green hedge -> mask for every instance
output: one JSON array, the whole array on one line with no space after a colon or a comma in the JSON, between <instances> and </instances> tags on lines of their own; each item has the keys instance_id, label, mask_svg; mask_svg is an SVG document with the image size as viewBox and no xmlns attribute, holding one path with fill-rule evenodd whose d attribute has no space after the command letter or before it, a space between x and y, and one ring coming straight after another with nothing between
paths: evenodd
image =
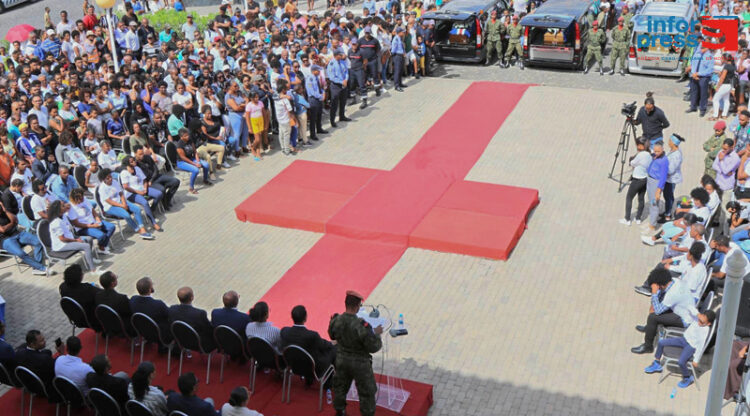
<instances>
[{"instance_id":1,"label":"green hedge","mask_svg":"<svg viewBox=\"0 0 750 416\"><path fill-rule=\"evenodd\" d=\"M186 22L186 12L179 12L172 9L164 9L154 13L139 15L139 18L148 18L150 24L158 33L162 30L165 24L169 24L173 30L179 33L182 24ZM207 27L209 22L214 19L217 13L213 13L208 15L198 15L193 12L193 21L202 33Z\"/></svg>"}]
</instances>

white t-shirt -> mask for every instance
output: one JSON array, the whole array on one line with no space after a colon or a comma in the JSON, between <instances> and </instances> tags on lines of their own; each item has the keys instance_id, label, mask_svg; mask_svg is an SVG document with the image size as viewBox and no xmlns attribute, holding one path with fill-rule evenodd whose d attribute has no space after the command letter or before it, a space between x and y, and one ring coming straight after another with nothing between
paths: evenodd
<instances>
[{"instance_id":1,"label":"white t-shirt","mask_svg":"<svg viewBox=\"0 0 750 416\"><path fill-rule=\"evenodd\" d=\"M703 284L705 280L707 273L705 266L699 262L694 266L689 263L681 275L680 280L685 284L692 294L694 299L700 298L702 294Z\"/></svg>"},{"instance_id":2,"label":"white t-shirt","mask_svg":"<svg viewBox=\"0 0 750 416\"><path fill-rule=\"evenodd\" d=\"M135 190L140 191L144 190L144 183L146 176L140 168L136 166L135 169L135 174L131 174L127 169L123 170L120 175L120 179L123 186L123 188L128 187ZM124 191L126 198L133 194L126 189Z\"/></svg>"},{"instance_id":3,"label":"white t-shirt","mask_svg":"<svg viewBox=\"0 0 750 416\"><path fill-rule=\"evenodd\" d=\"M742 256L742 258L745 264L743 275L747 275L750 271L750 263L747 259L742 250L735 242L729 242L729 250L726 255L724 261L720 270L720 272L725 273L727 272L728 263L727 260L735 251L739 251Z\"/></svg>"},{"instance_id":4,"label":"white t-shirt","mask_svg":"<svg viewBox=\"0 0 750 416\"><path fill-rule=\"evenodd\" d=\"M708 221L710 215L710 211L708 207L706 206L698 208L697 206L692 207L689 212L694 214L698 217L703 219L703 223L704 222Z\"/></svg>"},{"instance_id":5,"label":"white t-shirt","mask_svg":"<svg viewBox=\"0 0 750 416\"><path fill-rule=\"evenodd\" d=\"M262 414L256 411L250 409L246 407L232 407L229 403L225 403L221 409L221 416L263 416Z\"/></svg>"},{"instance_id":6,"label":"white t-shirt","mask_svg":"<svg viewBox=\"0 0 750 416\"><path fill-rule=\"evenodd\" d=\"M33 179L33 174L30 168L27 168L23 174L19 173L18 171L14 172L11 178L11 183L15 179L20 179L24 181L24 184L22 188L23 195L33 195L32 185Z\"/></svg>"},{"instance_id":7,"label":"white t-shirt","mask_svg":"<svg viewBox=\"0 0 750 416\"><path fill-rule=\"evenodd\" d=\"M84 201L77 205L71 204L71 207L67 214L68 217L71 221L71 226L73 220L77 220L79 223L86 224L91 224L95 223L95 219L93 215L93 210L90 203L86 201ZM81 228L73 226L78 232Z\"/></svg>"},{"instance_id":8,"label":"white t-shirt","mask_svg":"<svg viewBox=\"0 0 750 416\"><path fill-rule=\"evenodd\" d=\"M714 191L710 193L710 197L709 201L707 205L708 207L711 211L715 211L718 206L719 206L721 202L721 198L719 197L717 192L714 189Z\"/></svg>"},{"instance_id":9,"label":"white t-shirt","mask_svg":"<svg viewBox=\"0 0 750 416\"><path fill-rule=\"evenodd\" d=\"M634 159L629 163L634 169L632 175L634 179L645 179L648 175L647 170L652 160L651 154L647 151L638 152Z\"/></svg>"},{"instance_id":10,"label":"white t-shirt","mask_svg":"<svg viewBox=\"0 0 750 416\"><path fill-rule=\"evenodd\" d=\"M184 92L182 95L176 92L172 95L172 100L174 104L178 104L184 107L192 101L192 97L188 92Z\"/></svg>"},{"instance_id":11,"label":"white t-shirt","mask_svg":"<svg viewBox=\"0 0 750 416\"><path fill-rule=\"evenodd\" d=\"M662 304L668 307L681 318L686 327L694 321L697 317L698 312L695 306L695 300L689 289L685 283L679 280L673 280L673 282L667 291L662 302Z\"/></svg>"},{"instance_id":12,"label":"white t-shirt","mask_svg":"<svg viewBox=\"0 0 750 416\"><path fill-rule=\"evenodd\" d=\"M50 230L52 245L52 250L59 251L63 249L66 243L60 240L60 236L70 239L74 239L76 238L72 230L72 227L69 222L67 218L63 216L64 217L55 219L50 222Z\"/></svg>"},{"instance_id":13,"label":"white t-shirt","mask_svg":"<svg viewBox=\"0 0 750 416\"><path fill-rule=\"evenodd\" d=\"M288 99L275 99L275 106L277 121L280 123L287 124L290 122L290 118L289 113L292 109Z\"/></svg>"},{"instance_id":14,"label":"white t-shirt","mask_svg":"<svg viewBox=\"0 0 750 416\"><path fill-rule=\"evenodd\" d=\"M45 196L40 196L36 194L33 194L30 203L32 211L36 219L40 219L39 212L46 212L48 204L49 204L57 200L57 197L52 194L48 192Z\"/></svg>"},{"instance_id":15,"label":"white t-shirt","mask_svg":"<svg viewBox=\"0 0 750 416\"><path fill-rule=\"evenodd\" d=\"M101 183L99 186L99 195L102 206L105 212L113 206L106 201L109 199L120 202L120 187L117 181L113 180L111 187L105 183Z\"/></svg>"},{"instance_id":16,"label":"white t-shirt","mask_svg":"<svg viewBox=\"0 0 750 416\"><path fill-rule=\"evenodd\" d=\"M108 152L109 153L100 152L97 157L97 160L101 168L106 168L114 170L120 166L121 162L117 160L117 157L113 149Z\"/></svg>"},{"instance_id":17,"label":"white t-shirt","mask_svg":"<svg viewBox=\"0 0 750 416\"><path fill-rule=\"evenodd\" d=\"M700 361L703 351L705 341L711 328L710 326L701 327L696 319L686 330L683 335L688 344L695 348L696 352L693 358L693 361L698 362Z\"/></svg>"}]
</instances>

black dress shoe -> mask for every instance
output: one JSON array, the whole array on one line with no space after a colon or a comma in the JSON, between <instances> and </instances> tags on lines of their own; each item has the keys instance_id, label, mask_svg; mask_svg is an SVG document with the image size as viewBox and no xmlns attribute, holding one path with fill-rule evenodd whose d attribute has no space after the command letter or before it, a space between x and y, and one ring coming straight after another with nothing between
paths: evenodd
<instances>
[{"instance_id":1,"label":"black dress shoe","mask_svg":"<svg viewBox=\"0 0 750 416\"><path fill-rule=\"evenodd\" d=\"M635 328L638 332L645 333L646 329L647 328L643 325L636 325Z\"/></svg>"},{"instance_id":2,"label":"black dress shoe","mask_svg":"<svg viewBox=\"0 0 750 416\"><path fill-rule=\"evenodd\" d=\"M342 121L347 122L352 121L352 119L347 117L340 118L340 122Z\"/></svg>"},{"instance_id":3,"label":"black dress shoe","mask_svg":"<svg viewBox=\"0 0 750 416\"><path fill-rule=\"evenodd\" d=\"M650 288L642 286L635 286L634 289L636 292L645 296L649 296L649 298L652 294Z\"/></svg>"},{"instance_id":4,"label":"black dress shoe","mask_svg":"<svg viewBox=\"0 0 750 416\"><path fill-rule=\"evenodd\" d=\"M331 127L333 128L337 128L337 124L335 122L331 122Z\"/></svg>"},{"instance_id":5,"label":"black dress shoe","mask_svg":"<svg viewBox=\"0 0 750 416\"><path fill-rule=\"evenodd\" d=\"M400 87L396 87L395 90L396 91L400 92L404 92L404 90Z\"/></svg>"},{"instance_id":6,"label":"black dress shoe","mask_svg":"<svg viewBox=\"0 0 750 416\"><path fill-rule=\"evenodd\" d=\"M699 115L699 117L704 117L706 113L706 111L701 111Z\"/></svg>"},{"instance_id":7,"label":"black dress shoe","mask_svg":"<svg viewBox=\"0 0 750 416\"><path fill-rule=\"evenodd\" d=\"M635 354L644 354L653 353L654 349L653 346L649 346L644 343L637 347L631 348L631 352Z\"/></svg>"},{"instance_id":8,"label":"black dress shoe","mask_svg":"<svg viewBox=\"0 0 750 416\"><path fill-rule=\"evenodd\" d=\"M323 134L327 134L330 133L326 130L322 129L318 129L318 133Z\"/></svg>"},{"instance_id":9,"label":"black dress shoe","mask_svg":"<svg viewBox=\"0 0 750 416\"><path fill-rule=\"evenodd\" d=\"M315 141L319 141L319 138L315 136L314 136L310 138L312 139L311 140Z\"/></svg>"},{"instance_id":10,"label":"black dress shoe","mask_svg":"<svg viewBox=\"0 0 750 416\"><path fill-rule=\"evenodd\" d=\"M689 108L689 109L684 112L686 113L690 113L697 112L697 109L691 108Z\"/></svg>"}]
</instances>

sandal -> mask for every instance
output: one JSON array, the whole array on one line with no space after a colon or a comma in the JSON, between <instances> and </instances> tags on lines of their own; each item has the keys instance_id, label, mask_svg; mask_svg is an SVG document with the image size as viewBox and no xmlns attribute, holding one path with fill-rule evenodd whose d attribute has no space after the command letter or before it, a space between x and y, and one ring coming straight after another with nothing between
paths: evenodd
<instances>
[{"instance_id":1,"label":"sandal","mask_svg":"<svg viewBox=\"0 0 750 416\"><path fill-rule=\"evenodd\" d=\"M192 194L198 194L198 191L194 189L189 189L188 192Z\"/></svg>"}]
</instances>

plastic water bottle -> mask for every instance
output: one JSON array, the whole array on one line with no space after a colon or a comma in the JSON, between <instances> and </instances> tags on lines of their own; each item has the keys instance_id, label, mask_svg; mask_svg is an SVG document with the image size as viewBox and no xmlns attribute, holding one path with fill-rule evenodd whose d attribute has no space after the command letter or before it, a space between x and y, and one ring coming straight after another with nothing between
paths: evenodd
<instances>
[{"instance_id":1,"label":"plastic water bottle","mask_svg":"<svg viewBox=\"0 0 750 416\"><path fill-rule=\"evenodd\" d=\"M682 201L682 203L683 207L687 207L688 205L688 201L687 197L683 196Z\"/></svg>"},{"instance_id":2,"label":"plastic water bottle","mask_svg":"<svg viewBox=\"0 0 750 416\"><path fill-rule=\"evenodd\" d=\"M677 391L677 389L678 388L674 387L671 392L670 397L670 399L674 399L676 395Z\"/></svg>"},{"instance_id":3,"label":"plastic water bottle","mask_svg":"<svg viewBox=\"0 0 750 416\"><path fill-rule=\"evenodd\" d=\"M403 329L404 327L404 315L401 313L398 318L398 329Z\"/></svg>"}]
</instances>

